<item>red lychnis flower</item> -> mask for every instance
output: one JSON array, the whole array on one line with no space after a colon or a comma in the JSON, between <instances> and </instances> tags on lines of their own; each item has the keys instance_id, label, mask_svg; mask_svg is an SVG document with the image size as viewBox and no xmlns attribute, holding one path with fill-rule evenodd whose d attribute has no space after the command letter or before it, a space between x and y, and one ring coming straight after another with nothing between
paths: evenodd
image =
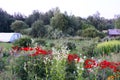
<instances>
[{"instance_id":1,"label":"red lychnis flower","mask_svg":"<svg viewBox=\"0 0 120 80\"><path fill-rule=\"evenodd\" d=\"M22 47L21 50L28 51L32 51L34 49L30 47Z\"/></svg>"},{"instance_id":2,"label":"red lychnis flower","mask_svg":"<svg viewBox=\"0 0 120 80\"><path fill-rule=\"evenodd\" d=\"M88 68L86 69L91 68L99 66L98 65L96 61L92 59L87 59L86 61L85 59L84 68Z\"/></svg>"},{"instance_id":3,"label":"red lychnis flower","mask_svg":"<svg viewBox=\"0 0 120 80\"><path fill-rule=\"evenodd\" d=\"M119 66L120 68L119 63L111 62L111 65L110 63L109 68L113 70L115 72L119 72L120 71Z\"/></svg>"},{"instance_id":4,"label":"red lychnis flower","mask_svg":"<svg viewBox=\"0 0 120 80\"><path fill-rule=\"evenodd\" d=\"M52 51L48 50L49 51L45 50L41 49L43 48L37 47L35 49L35 53L28 55L31 56L36 56L42 54L43 55L52 54Z\"/></svg>"},{"instance_id":5,"label":"red lychnis flower","mask_svg":"<svg viewBox=\"0 0 120 80\"><path fill-rule=\"evenodd\" d=\"M100 61L99 65L101 68L102 69L109 67L111 63L105 60L101 62Z\"/></svg>"},{"instance_id":6,"label":"red lychnis flower","mask_svg":"<svg viewBox=\"0 0 120 80\"><path fill-rule=\"evenodd\" d=\"M78 63L80 60L79 56L76 54L69 54L68 57L68 61L71 62L75 60L77 60Z\"/></svg>"},{"instance_id":7,"label":"red lychnis flower","mask_svg":"<svg viewBox=\"0 0 120 80\"><path fill-rule=\"evenodd\" d=\"M17 46L12 46L13 51L14 50L18 50L17 51L21 49Z\"/></svg>"}]
</instances>

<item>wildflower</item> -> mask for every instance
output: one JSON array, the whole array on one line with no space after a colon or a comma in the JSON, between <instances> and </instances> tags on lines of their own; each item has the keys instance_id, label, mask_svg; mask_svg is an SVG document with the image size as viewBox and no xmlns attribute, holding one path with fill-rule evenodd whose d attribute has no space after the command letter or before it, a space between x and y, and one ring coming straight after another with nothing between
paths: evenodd
<instances>
[{"instance_id":1,"label":"wildflower","mask_svg":"<svg viewBox=\"0 0 120 80\"><path fill-rule=\"evenodd\" d=\"M89 72L93 72L93 69L90 68L86 70Z\"/></svg>"},{"instance_id":2,"label":"wildflower","mask_svg":"<svg viewBox=\"0 0 120 80\"><path fill-rule=\"evenodd\" d=\"M84 68L81 68L81 70L84 70Z\"/></svg>"},{"instance_id":3,"label":"wildflower","mask_svg":"<svg viewBox=\"0 0 120 80\"><path fill-rule=\"evenodd\" d=\"M80 59L77 54L69 54L68 57L68 61L71 62L75 60L75 61L79 62L80 60Z\"/></svg>"},{"instance_id":4,"label":"wildflower","mask_svg":"<svg viewBox=\"0 0 120 80\"><path fill-rule=\"evenodd\" d=\"M102 69L109 67L109 66L111 63L105 60L101 62L100 61L99 65L101 68Z\"/></svg>"},{"instance_id":5,"label":"wildflower","mask_svg":"<svg viewBox=\"0 0 120 80\"><path fill-rule=\"evenodd\" d=\"M12 49L16 51L20 50L21 49L17 46L12 46Z\"/></svg>"},{"instance_id":6,"label":"wildflower","mask_svg":"<svg viewBox=\"0 0 120 80\"><path fill-rule=\"evenodd\" d=\"M106 79L109 80L114 80L116 78L114 76L110 76Z\"/></svg>"},{"instance_id":7,"label":"wildflower","mask_svg":"<svg viewBox=\"0 0 120 80\"><path fill-rule=\"evenodd\" d=\"M80 61L81 62L83 63L84 61L85 60L81 58Z\"/></svg>"},{"instance_id":8,"label":"wildflower","mask_svg":"<svg viewBox=\"0 0 120 80\"><path fill-rule=\"evenodd\" d=\"M113 70L115 72L119 71L118 70L118 65L119 67L118 63L112 62L111 63L109 66L109 68Z\"/></svg>"},{"instance_id":9,"label":"wildflower","mask_svg":"<svg viewBox=\"0 0 120 80\"><path fill-rule=\"evenodd\" d=\"M91 68L98 66L97 62L95 60L91 59L89 59L85 60L85 61L84 65L85 64L84 68L88 68L86 69Z\"/></svg>"},{"instance_id":10,"label":"wildflower","mask_svg":"<svg viewBox=\"0 0 120 80\"><path fill-rule=\"evenodd\" d=\"M28 51L32 51L34 49L30 47L22 47L21 50Z\"/></svg>"},{"instance_id":11,"label":"wildflower","mask_svg":"<svg viewBox=\"0 0 120 80\"><path fill-rule=\"evenodd\" d=\"M86 59L86 56L82 57L85 59Z\"/></svg>"}]
</instances>

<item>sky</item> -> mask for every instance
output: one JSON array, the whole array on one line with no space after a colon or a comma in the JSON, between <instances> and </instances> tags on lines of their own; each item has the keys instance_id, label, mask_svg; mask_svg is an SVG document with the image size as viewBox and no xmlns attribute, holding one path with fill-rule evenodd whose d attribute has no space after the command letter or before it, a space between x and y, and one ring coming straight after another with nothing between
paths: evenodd
<instances>
[{"instance_id":1,"label":"sky","mask_svg":"<svg viewBox=\"0 0 120 80\"><path fill-rule=\"evenodd\" d=\"M44 12L44 13L53 8L59 7L60 10L63 14L65 11L69 14L67 15L72 15L79 16L84 18L88 18L87 17L94 14L98 11L100 13L100 17L104 17L109 19L114 18L114 15L116 15L120 14L120 0L0 0L0 8L1 8L6 11L10 14L12 14L12 16L15 12L18 13L18 12L22 14L27 16L31 14L32 14L33 10L39 10L40 12Z\"/></svg>"}]
</instances>

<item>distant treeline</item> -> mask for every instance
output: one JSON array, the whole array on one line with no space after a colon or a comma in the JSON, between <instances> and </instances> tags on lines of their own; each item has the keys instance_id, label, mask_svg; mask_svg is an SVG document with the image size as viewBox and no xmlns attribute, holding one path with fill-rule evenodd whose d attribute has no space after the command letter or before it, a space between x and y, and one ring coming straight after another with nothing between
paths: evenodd
<instances>
[{"instance_id":1,"label":"distant treeline","mask_svg":"<svg viewBox=\"0 0 120 80\"><path fill-rule=\"evenodd\" d=\"M22 15L21 13L17 13L13 15L8 14L7 12L0 8L0 32L21 32L22 34L26 34L31 36L34 37L39 37L54 38L58 38L66 36L79 36L92 37L96 37L99 33L100 35L102 31L105 30L111 29L117 27L115 28L119 28L120 26L120 16L115 17L117 18L111 19L105 19L104 17L100 17L100 13L98 12L92 15L87 17L88 18L83 18L79 16L72 15L68 15L67 12L61 13L59 8L58 7L50 10L45 13L39 12L38 10L34 10L32 14L28 16ZM92 33L92 35L86 34L88 33ZM94 33L91 32L95 31L94 32Z\"/></svg>"}]
</instances>

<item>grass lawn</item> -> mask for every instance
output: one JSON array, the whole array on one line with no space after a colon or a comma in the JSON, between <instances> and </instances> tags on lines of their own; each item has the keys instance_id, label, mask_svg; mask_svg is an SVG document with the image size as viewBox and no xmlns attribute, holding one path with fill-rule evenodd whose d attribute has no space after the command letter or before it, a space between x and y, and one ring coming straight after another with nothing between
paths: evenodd
<instances>
[{"instance_id":1,"label":"grass lawn","mask_svg":"<svg viewBox=\"0 0 120 80\"><path fill-rule=\"evenodd\" d=\"M2 47L6 50L9 50L11 48L12 44L13 43L8 43L0 42L0 47Z\"/></svg>"}]
</instances>

